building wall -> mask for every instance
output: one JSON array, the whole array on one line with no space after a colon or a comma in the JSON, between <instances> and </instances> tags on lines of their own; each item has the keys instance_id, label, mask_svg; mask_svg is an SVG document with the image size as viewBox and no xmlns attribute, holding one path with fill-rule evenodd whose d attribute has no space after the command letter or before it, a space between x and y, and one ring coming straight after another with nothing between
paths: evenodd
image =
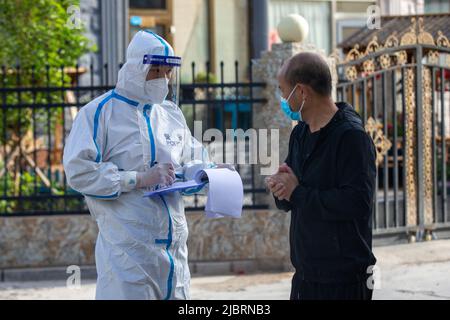
<instances>
[{"instance_id":1,"label":"building wall","mask_svg":"<svg viewBox=\"0 0 450 320\"><path fill-rule=\"evenodd\" d=\"M34 217L4 218L0 219L0 269L35 267L47 267L92 264L95 258L94 251L94 245L98 228L89 216L54 216L52 217Z\"/></svg>"},{"instance_id":2,"label":"building wall","mask_svg":"<svg viewBox=\"0 0 450 320\"><path fill-rule=\"evenodd\" d=\"M331 51L331 8L330 1L311 1L289 0L270 0L269 7L269 26L271 37L272 37L271 42L281 42L277 38L277 27L280 21L289 14L299 14L307 20L309 25L309 34L305 42L312 44L328 53Z\"/></svg>"},{"instance_id":3,"label":"building wall","mask_svg":"<svg viewBox=\"0 0 450 320\"><path fill-rule=\"evenodd\" d=\"M88 66L92 63L94 67L94 83L100 83L101 79L102 51L101 28L102 24L101 19L101 13L100 0L81 0L80 5L82 20L86 29L86 37L97 47L97 51L92 53L87 54L80 58L80 66ZM91 80L90 78L90 74L85 74L80 79L80 85L89 85Z\"/></svg>"},{"instance_id":4,"label":"building wall","mask_svg":"<svg viewBox=\"0 0 450 320\"><path fill-rule=\"evenodd\" d=\"M250 58L249 41L249 9L247 0L214 0L214 24L215 36L214 34L215 67L217 75L219 75L220 65L220 61L224 62L226 71L224 75L225 82L231 82L235 81L234 66L235 61L239 61L239 75L240 79L244 79L248 78L248 67Z\"/></svg>"},{"instance_id":5,"label":"building wall","mask_svg":"<svg viewBox=\"0 0 450 320\"><path fill-rule=\"evenodd\" d=\"M94 68L93 72L94 76L93 80L96 85L102 83L111 85L116 84L119 65L124 62L125 58L126 49L128 45L128 0L117 0L113 1L107 0L80 0L80 5L82 21L86 30L85 34L96 47L96 51L87 54L80 58L80 66L88 67L92 64ZM91 80L91 73L87 72L80 79L80 85L89 85ZM108 64L107 74L104 68L104 64Z\"/></svg>"},{"instance_id":6,"label":"building wall","mask_svg":"<svg viewBox=\"0 0 450 320\"><path fill-rule=\"evenodd\" d=\"M175 28L174 43L176 54L182 56L184 63L181 72L182 82L188 82L192 81L191 63L195 61L197 73L205 71L205 65L209 58L208 23L207 0L173 0L173 24Z\"/></svg>"},{"instance_id":7,"label":"building wall","mask_svg":"<svg viewBox=\"0 0 450 320\"><path fill-rule=\"evenodd\" d=\"M102 59L104 64L108 63L105 72L105 76L104 83L111 85L115 85L117 81L119 68L120 64L124 63L126 59L126 50L128 46L129 21L128 16L129 5L128 0L117 0L113 1L107 0L100 0L101 6L101 11L102 31L101 35L102 45Z\"/></svg>"},{"instance_id":8,"label":"building wall","mask_svg":"<svg viewBox=\"0 0 450 320\"><path fill-rule=\"evenodd\" d=\"M424 0L398 0L394 1L390 0L379 0L379 4L381 8L382 15L403 15L424 14Z\"/></svg>"},{"instance_id":9,"label":"building wall","mask_svg":"<svg viewBox=\"0 0 450 320\"><path fill-rule=\"evenodd\" d=\"M322 0L312 0L308 1L298 0L270 0L269 5L269 15L270 43L280 43L276 29L281 19L290 14L294 13L302 15L308 21L310 29L308 38L304 42L313 45L328 54L332 52L338 43L345 37L346 33L350 32L365 25L367 18L367 8L371 5L376 4L376 0L362 0L358 1L350 0Z\"/></svg>"},{"instance_id":10,"label":"building wall","mask_svg":"<svg viewBox=\"0 0 450 320\"><path fill-rule=\"evenodd\" d=\"M367 11L370 6L378 4L376 0L370 1L365 0L363 1L340 1L336 2L335 7L335 11L333 15L335 23L334 29L334 34L335 38L332 44L332 47L335 48L345 39L362 28L366 27L368 18Z\"/></svg>"}]
</instances>

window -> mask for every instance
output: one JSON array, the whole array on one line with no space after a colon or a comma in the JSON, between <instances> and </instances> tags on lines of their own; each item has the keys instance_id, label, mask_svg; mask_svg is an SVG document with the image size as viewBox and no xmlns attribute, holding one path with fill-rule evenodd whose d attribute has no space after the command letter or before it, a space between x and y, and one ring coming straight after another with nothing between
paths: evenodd
<instances>
[{"instance_id":1,"label":"window","mask_svg":"<svg viewBox=\"0 0 450 320\"><path fill-rule=\"evenodd\" d=\"M450 4L449 0L429 0L425 1L425 13L450 13Z\"/></svg>"},{"instance_id":2,"label":"window","mask_svg":"<svg viewBox=\"0 0 450 320\"><path fill-rule=\"evenodd\" d=\"M135 9L156 9L165 10L167 9L167 5L166 0L130 0L130 8Z\"/></svg>"},{"instance_id":3,"label":"window","mask_svg":"<svg viewBox=\"0 0 450 320\"><path fill-rule=\"evenodd\" d=\"M155 33L165 38L167 37L166 34L166 29L164 25L149 25L145 26L130 26L130 39L132 39L136 33L137 33L143 29L154 32Z\"/></svg>"},{"instance_id":4,"label":"window","mask_svg":"<svg viewBox=\"0 0 450 320\"><path fill-rule=\"evenodd\" d=\"M367 21L364 19L342 19L336 21L336 41L338 45L340 43L352 35L366 26Z\"/></svg>"},{"instance_id":5,"label":"window","mask_svg":"<svg viewBox=\"0 0 450 320\"><path fill-rule=\"evenodd\" d=\"M129 0L129 13L130 35L130 40L137 31L144 29L148 29L160 35L173 45L173 35L171 31L172 23L172 6L173 8L172 0Z\"/></svg>"}]
</instances>

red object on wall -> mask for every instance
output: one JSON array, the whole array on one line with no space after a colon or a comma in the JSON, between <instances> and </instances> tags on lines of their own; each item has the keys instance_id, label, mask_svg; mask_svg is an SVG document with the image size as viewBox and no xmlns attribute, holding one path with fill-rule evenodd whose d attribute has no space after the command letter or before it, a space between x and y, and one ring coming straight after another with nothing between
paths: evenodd
<instances>
[{"instance_id":1,"label":"red object on wall","mask_svg":"<svg viewBox=\"0 0 450 320\"><path fill-rule=\"evenodd\" d=\"M272 48L272 45L276 43L280 43L281 41L279 37L278 33L276 29L274 29L269 32L269 48Z\"/></svg>"}]
</instances>

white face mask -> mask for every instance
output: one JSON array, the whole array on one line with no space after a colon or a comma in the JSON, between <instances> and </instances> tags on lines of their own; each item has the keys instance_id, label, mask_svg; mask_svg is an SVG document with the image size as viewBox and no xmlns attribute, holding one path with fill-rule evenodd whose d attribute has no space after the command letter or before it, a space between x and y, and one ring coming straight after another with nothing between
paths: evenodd
<instances>
[{"instance_id":1,"label":"white face mask","mask_svg":"<svg viewBox=\"0 0 450 320\"><path fill-rule=\"evenodd\" d=\"M155 79L152 80L146 81L144 90L146 95L152 103L159 104L163 103L163 102L166 98L169 92L168 83L169 85L169 80L165 77L161 78Z\"/></svg>"}]
</instances>

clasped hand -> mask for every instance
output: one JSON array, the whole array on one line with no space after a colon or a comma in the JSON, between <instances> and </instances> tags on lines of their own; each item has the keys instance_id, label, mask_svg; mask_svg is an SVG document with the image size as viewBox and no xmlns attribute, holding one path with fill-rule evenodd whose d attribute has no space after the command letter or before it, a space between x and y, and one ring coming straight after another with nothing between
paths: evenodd
<instances>
[{"instance_id":1,"label":"clasped hand","mask_svg":"<svg viewBox=\"0 0 450 320\"><path fill-rule=\"evenodd\" d=\"M280 200L285 200L289 201L295 188L299 185L298 179L292 169L285 163L280 166L278 170L274 175L270 176L265 179L266 184L270 191L274 196Z\"/></svg>"}]
</instances>

